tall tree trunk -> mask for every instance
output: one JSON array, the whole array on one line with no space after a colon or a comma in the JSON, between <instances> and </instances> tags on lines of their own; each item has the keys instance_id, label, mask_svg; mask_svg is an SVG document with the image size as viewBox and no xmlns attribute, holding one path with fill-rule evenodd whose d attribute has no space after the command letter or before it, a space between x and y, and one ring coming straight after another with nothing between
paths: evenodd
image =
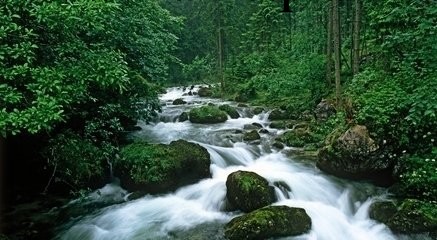
<instances>
[{"instance_id":1,"label":"tall tree trunk","mask_svg":"<svg viewBox=\"0 0 437 240\"><path fill-rule=\"evenodd\" d=\"M333 44L332 33L332 17L333 15L332 6L331 2L328 2L327 21L327 37L326 54L327 59L326 70L326 80L329 85L331 85L332 81L331 75L332 73L333 60L332 59Z\"/></svg>"},{"instance_id":2,"label":"tall tree trunk","mask_svg":"<svg viewBox=\"0 0 437 240\"><path fill-rule=\"evenodd\" d=\"M355 0L355 11L354 22L353 43L353 73L354 75L358 73L359 72L360 52L360 39L361 19L361 13L362 15L361 8L361 0Z\"/></svg>"},{"instance_id":3,"label":"tall tree trunk","mask_svg":"<svg viewBox=\"0 0 437 240\"><path fill-rule=\"evenodd\" d=\"M340 41L340 29L339 8L339 0L332 0L333 15L332 19L333 25L334 54L335 72L335 85L336 101L337 107L340 107L341 103L341 73L340 75L341 67L341 58L340 56L341 52L340 46L341 48Z\"/></svg>"},{"instance_id":4,"label":"tall tree trunk","mask_svg":"<svg viewBox=\"0 0 437 240\"><path fill-rule=\"evenodd\" d=\"M218 59L219 75L221 86L221 93L223 96L225 85L224 80L223 61L223 38L222 33L221 24L219 21L218 36Z\"/></svg>"}]
</instances>

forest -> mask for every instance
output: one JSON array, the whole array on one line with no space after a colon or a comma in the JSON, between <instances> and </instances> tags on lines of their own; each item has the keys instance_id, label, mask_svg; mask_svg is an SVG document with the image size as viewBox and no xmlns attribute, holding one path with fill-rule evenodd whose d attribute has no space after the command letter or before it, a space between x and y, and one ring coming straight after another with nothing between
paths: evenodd
<instances>
[{"instance_id":1,"label":"forest","mask_svg":"<svg viewBox=\"0 0 437 240\"><path fill-rule=\"evenodd\" d=\"M93 213L97 222L106 206L129 202L81 204L79 214L65 205L73 199L83 199L117 178L124 190L145 194L171 194L204 178L216 179L214 152L227 161L229 156L215 146L252 152L255 159L291 149L309 157L302 164L333 180L352 185L357 194L349 197L365 205L366 198L387 196L390 201L374 202L369 209L372 223L381 222L389 235L368 235L378 239L433 239L437 233L437 2L433 0L247 0L1 0L0 10L0 239L194 239L211 239L207 232L223 239L260 239L299 235L299 232L269 233L242 232L239 220L261 225L256 219L276 212L274 201L282 203L278 194L261 207L248 210L229 195L223 196L236 209L227 214L223 205L217 209L221 216L174 228L168 227L165 237L149 232L117 238L118 235L98 235L72 232L76 223L71 218ZM271 180L269 174L253 170L251 164L240 164L263 177L235 175L234 181L243 181L241 190L230 191L231 171L219 185L225 193L238 195L254 185L268 184L291 200L296 188L281 179ZM233 125L231 135L219 135L220 145L198 136L216 133L203 132L201 125L220 126L239 119L257 120L262 129L253 133L249 127ZM185 122L198 137L188 138L189 134L157 141L149 130L167 121L164 113L172 107L185 104L189 107L177 110L178 115L159 131L170 137L183 131L179 123ZM306 225L307 240L322 235L329 239L343 239L337 235L325 235L315 227L317 223L308 206L299 202L290 205L306 210L313 227ZM40 216L54 207L61 210L53 221ZM226 138L234 139L240 133L245 146L224 143ZM285 228L280 216L273 219L273 229ZM164 98L179 90L180 104ZM191 109L189 104L201 104L201 108ZM292 219L303 212L289 212ZM143 141L131 140L140 133ZM266 113L266 120L253 117ZM235 163L221 167L228 171ZM358 209L350 205L351 211L358 214ZM213 220L220 223L208 225Z\"/></svg>"}]
</instances>

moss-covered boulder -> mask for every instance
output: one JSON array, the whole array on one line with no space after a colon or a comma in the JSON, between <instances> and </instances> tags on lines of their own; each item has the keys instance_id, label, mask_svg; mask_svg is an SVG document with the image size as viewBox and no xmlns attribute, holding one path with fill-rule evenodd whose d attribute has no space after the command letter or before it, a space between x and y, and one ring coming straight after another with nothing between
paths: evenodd
<instances>
[{"instance_id":1,"label":"moss-covered boulder","mask_svg":"<svg viewBox=\"0 0 437 240\"><path fill-rule=\"evenodd\" d=\"M142 142L133 143L121 148L120 157L114 164L114 174L121 179L121 185L126 189L130 191L140 191L152 193L157 193L170 191L175 189L180 186L192 183L210 176L209 168L211 163L208 151L200 145L182 140L172 141L169 145L161 144L150 144Z\"/></svg>"},{"instance_id":2,"label":"moss-covered boulder","mask_svg":"<svg viewBox=\"0 0 437 240\"><path fill-rule=\"evenodd\" d=\"M393 231L399 233L423 233L428 232L436 234L437 232L437 205L434 203L430 203L412 199L408 199L401 201L382 201L373 203L370 208L370 217L385 224Z\"/></svg>"},{"instance_id":3,"label":"moss-covered boulder","mask_svg":"<svg viewBox=\"0 0 437 240\"><path fill-rule=\"evenodd\" d=\"M225 238L232 240L259 239L265 239L300 235L307 232L311 229L311 219L307 214L305 210L301 208L293 208L286 206L269 206L254 211L245 215L234 218L225 226Z\"/></svg>"},{"instance_id":4,"label":"moss-covered boulder","mask_svg":"<svg viewBox=\"0 0 437 240\"><path fill-rule=\"evenodd\" d=\"M293 128L293 125L297 123L297 121L295 120L275 120L270 123L269 127L279 129Z\"/></svg>"},{"instance_id":5,"label":"moss-covered boulder","mask_svg":"<svg viewBox=\"0 0 437 240\"><path fill-rule=\"evenodd\" d=\"M279 136L277 140L287 145L287 146L298 147L303 147L307 144L315 143L320 140L312 133L307 129L303 128L300 128L296 129L287 131Z\"/></svg>"},{"instance_id":6,"label":"moss-covered boulder","mask_svg":"<svg viewBox=\"0 0 437 240\"><path fill-rule=\"evenodd\" d=\"M279 109L275 109L271 111L268 118L270 120L280 120L287 119L288 117L286 112Z\"/></svg>"},{"instance_id":7,"label":"moss-covered boulder","mask_svg":"<svg viewBox=\"0 0 437 240\"><path fill-rule=\"evenodd\" d=\"M202 88L199 88L198 92L198 96L203 97L208 97L212 96L213 93L212 92L210 88L204 87L200 87Z\"/></svg>"},{"instance_id":8,"label":"moss-covered boulder","mask_svg":"<svg viewBox=\"0 0 437 240\"><path fill-rule=\"evenodd\" d=\"M255 115L257 115L263 112L265 110L263 109L265 108L261 107L257 106L259 107L254 107L252 111Z\"/></svg>"},{"instance_id":9,"label":"moss-covered boulder","mask_svg":"<svg viewBox=\"0 0 437 240\"><path fill-rule=\"evenodd\" d=\"M252 131L245 132L243 135L243 140L246 141L252 141L257 140L261 138L258 132L256 131L258 130L250 130Z\"/></svg>"},{"instance_id":10,"label":"moss-covered boulder","mask_svg":"<svg viewBox=\"0 0 437 240\"><path fill-rule=\"evenodd\" d=\"M268 181L264 178L257 174L253 172L243 171L238 171L230 174L227 179L226 183L227 191L226 195L229 202L231 204L235 207L245 212L249 212L262 207L269 205L277 200L274 192L274 188L270 186Z\"/></svg>"},{"instance_id":11,"label":"moss-covered boulder","mask_svg":"<svg viewBox=\"0 0 437 240\"><path fill-rule=\"evenodd\" d=\"M233 107L227 104L219 106L219 109L227 113L231 118L236 119L240 117L240 115L237 110Z\"/></svg>"},{"instance_id":12,"label":"moss-covered boulder","mask_svg":"<svg viewBox=\"0 0 437 240\"><path fill-rule=\"evenodd\" d=\"M173 105L182 105L188 103L181 98L178 98L173 101Z\"/></svg>"},{"instance_id":13,"label":"moss-covered boulder","mask_svg":"<svg viewBox=\"0 0 437 240\"><path fill-rule=\"evenodd\" d=\"M373 180L377 183L383 184L385 185L391 181L392 170L394 163L390 158L384 157L383 158L378 146L370 136L366 127L361 125L357 125L350 128L338 138L333 140L332 144L325 147L319 151L317 165L321 170L339 177L342 177L354 179L366 179Z\"/></svg>"},{"instance_id":14,"label":"moss-covered boulder","mask_svg":"<svg viewBox=\"0 0 437 240\"><path fill-rule=\"evenodd\" d=\"M225 122L227 120L227 116L226 112L222 111L218 107L214 106L203 106L201 107L192 109L189 113L189 118L191 122L196 123L209 124Z\"/></svg>"}]
</instances>

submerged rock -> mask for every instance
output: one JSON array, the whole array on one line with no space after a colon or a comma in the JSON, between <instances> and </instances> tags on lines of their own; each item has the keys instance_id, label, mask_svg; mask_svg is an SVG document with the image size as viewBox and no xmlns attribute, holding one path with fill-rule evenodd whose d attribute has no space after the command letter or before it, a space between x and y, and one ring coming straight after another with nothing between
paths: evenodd
<instances>
[{"instance_id":1,"label":"submerged rock","mask_svg":"<svg viewBox=\"0 0 437 240\"><path fill-rule=\"evenodd\" d=\"M309 231L312 225L311 220L304 209L300 208L294 208L286 206L269 206L254 211L245 215L234 218L225 226L225 235L227 239L233 240L256 239L264 239L300 235Z\"/></svg>"},{"instance_id":2,"label":"submerged rock","mask_svg":"<svg viewBox=\"0 0 437 240\"><path fill-rule=\"evenodd\" d=\"M240 117L240 115L237 110L233 107L227 104L219 106L219 109L227 113L231 118L236 119Z\"/></svg>"},{"instance_id":3,"label":"submerged rock","mask_svg":"<svg viewBox=\"0 0 437 240\"><path fill-rule=\"evenodd\" d=\"M393 166L393 161L379 156L381 155L378 151L378 147L374 140L370 138L369 133L366 127L361 125L356 125L347 130L347 131L334 141L331 146L327 146L319 151L317 165L321 170L340 177L355 179L377 179L382 182L388 180L380 180L380 178L385 178L391 176L391 169Z\"/></svg>"},{"instance_id":4,"label":"submerged rock","mask_svg":"<svg viewBox=\"0 0 437 240\"><path fill-rule=\"evenodd\" d=\"M436 234L437 232L437 208L436 204L424 202L412 199L407 199L400 202L394 201L382 201L376 202L371 205L369 214L371 218L385 224L393 231L399 233L421 233L428 232Z\"/></svg>"},{"instance_id":5,"label":"submerged rock","mask_svg":"<svg viewBox=\"0 0 437 240\"><path fill-rule=\"evenodd\" d=\"M244 141L252 141L257 140L261 138L258 132L256 131L258 130L251 130L253 131L246 132L244 133L243 138Z\"/></svg>"},{"instance_id":6,"label":"submerged rock","mask_svg":"<svg viewBox=\"0 0 437 240\"><path fill-rule=\"evenodd\" d=\"M222 111L218 107L214 106L201 106L203 107L191 109L189 113L189 118L191 122L196 123L209 124L225 122L227 120L227 116L226 112Z\"/></svg>"},{"instance_id":7,"label":"submerged rock","mask_svg":"<svg viewBox=\"0 0 437 240\"><path fill-rule=\"evenodd\" d=\"M179 99L175 99L173 102L173 105L182 105L188 103L181 98L177 98Z\"/></svg>"},{"instance_id":8,"label":"submerged rock","mask_svg":"<svg viewBox=\"0 0 437 240\"><path fill-rule=\"evenodd\" d=\"M226 183L227 191L226 195L229 202L231 204L235 207L245 212L249 212L254 210L271 204L276 201L276 197L274 192L274 188L270 186L268 181L264 178L257 174L253 172L243 171L238 171L230 174L227 179Z\"/></svg>"},{"instance_id":9,"label":"submerged rock","mask_svg":"<svg viewBox=\"0 0 437 240\"><path fill-rule=\"evenodd\" d=\"M121 185L126 189L130 191L142 191L152 193L157 193L171 191L183 185L189 184L210 176L209 168L211 163L208 151L200 145L182 140L172 141L169 145L161 144L151 144L140 142L130 144L121 149L120 158L114 163L114 174L121 179Z\"/></svg>"},{"instance_id":10,"label":"submerged rock","mask_svg":"<svg viewBox=\"0 0 437 240\"><path fill-rule=\"evenodd\" d=\"M179 122L183 122L188 120L189 118L188 113L186 112L182 112L184 113L180 113L182 114L178 117L179 121Z\"/></svg>"}]
</instances>

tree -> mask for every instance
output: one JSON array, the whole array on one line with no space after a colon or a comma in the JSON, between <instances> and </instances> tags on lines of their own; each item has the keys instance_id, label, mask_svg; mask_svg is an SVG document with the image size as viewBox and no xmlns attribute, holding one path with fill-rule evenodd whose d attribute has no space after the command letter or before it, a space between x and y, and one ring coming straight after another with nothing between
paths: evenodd
<instances>
[{"instance_id":1,"label":"tree","mask_svg":"<svg viewBox=\"0 0 437 240\"><path fill-rule=\"evenodd\" d=\"M333 30L333 36L334 46L333 44L334 52L335 74L335 87L336 103L338 107L340 106L341 102L341 56L340 58L341 52L340 30L339 8L339 0L332 0L332 4L333 12L332 16Z\"/></svg>"},{"instance_id":2,"label":"tree","mask_svg":"<svg viewBox=\"0 0 437 240\"><path fill-rule=\"evenodd\" d=\"M362 11L361 8L361 0L355 0L355 8L354 21L353 42L353 69L353 73L354 75L358 73L359 72L360 60L360 40L361 20Z\"/></svg>"}]
</instances>

